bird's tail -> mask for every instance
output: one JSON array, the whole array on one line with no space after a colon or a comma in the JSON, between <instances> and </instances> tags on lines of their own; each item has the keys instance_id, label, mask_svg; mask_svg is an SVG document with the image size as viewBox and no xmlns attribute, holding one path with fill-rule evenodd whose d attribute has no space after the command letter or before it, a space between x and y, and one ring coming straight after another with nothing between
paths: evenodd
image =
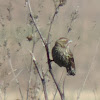
<instances>
[{"instance_id":1,"label":"bird's tail","mask_svg":"<svg viewBox=\"0 0 100 100\"><path fill-rule=\"evenodd\" d=\"M71 65L70 66L66 68L68 75L70 75L74 76L76 73L74 60L73 58L70 59Z\"/></svg>"},{"instance_id":2,"label":"bird's tail","mask_svg":"<svg viewBox=\"0 0 100 100\"><path fill-rule=\"evenodd\" d=\"M68 68L66 68L66 70L69 76L70 75L74 76L76 74L74 69L72 67L72 66Z\"/></svg>"}]
</instances>

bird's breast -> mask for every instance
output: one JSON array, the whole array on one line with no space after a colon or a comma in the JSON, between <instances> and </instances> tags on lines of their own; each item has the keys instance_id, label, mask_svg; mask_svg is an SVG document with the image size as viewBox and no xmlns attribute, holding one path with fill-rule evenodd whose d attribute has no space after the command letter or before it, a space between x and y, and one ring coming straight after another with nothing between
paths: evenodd
<instances>
[{"instance_id":1,"label":"bird's breast","mask_svg":"<svg viewBox=\"0 0 100 100\"><path fill-rule=\"evenodd\" d=\"M68 52L67 54L66 49L62 48L54 47L52 50L52 54L54 62L58 64L58 65L62 67L63 65L64 67L68 65L68 58L67 60L68 56Z\"/></svg>"}]
</instances>

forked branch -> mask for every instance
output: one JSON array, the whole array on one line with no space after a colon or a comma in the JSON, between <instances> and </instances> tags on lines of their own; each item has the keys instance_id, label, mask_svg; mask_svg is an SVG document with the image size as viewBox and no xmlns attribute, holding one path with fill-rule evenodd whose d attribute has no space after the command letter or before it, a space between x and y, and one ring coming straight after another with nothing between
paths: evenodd
<instances>
[{"instance_id":1,"label":"forked branch","mask_svg":"<svg viewBox=\"0 0 100 100\"><path fill-rule=\"evenodd\" d=\"M37 71L42 83L43 87L44 94L45 98L45 100L49 100L48 99L46 88L46 84L44 74L42 71L42 76L41 75L38 68L35 57L34 56L32 52L30 52L30 53L32 57L33 62ZM43 78L41 77L43 76Z\"/></svg>"},{"instance_id":2,"label":"forked branch","mask_svg":"<svg viewBox=\"0 0 100 100\"><path fill-rule=\"evenodd\" d=\"M30 7L30 2L31 1L27 0L27 4L30 12L30 16L32 20L33 24L35 27L41 39L43 44L44 44L47 56L47 60L49 69L49 71L56 86L59 92L61 99L61 100L65 100L64 95L56 81L53 74L51 64L50 56L49 51L48 44L43 38L43 37L36 24L34 18L32 14L31 5ZM34 61L33 59L34 64L36 65L34 66L37 66L35 62ZM54 20L55 15L55 13L53 18ZM47 36L49 37L49 35ZM53 21L53 20L52 19L52 21ZM51 23L52 25L52 22ZM50 30L51 30L51 29L50 28ZM49 34L50 34L50 33L49 32ZM50 38L48 38L48 39L49 39ZM47 39L47 41L48 41L48 40Z\"/></svg>"}]
</instances>

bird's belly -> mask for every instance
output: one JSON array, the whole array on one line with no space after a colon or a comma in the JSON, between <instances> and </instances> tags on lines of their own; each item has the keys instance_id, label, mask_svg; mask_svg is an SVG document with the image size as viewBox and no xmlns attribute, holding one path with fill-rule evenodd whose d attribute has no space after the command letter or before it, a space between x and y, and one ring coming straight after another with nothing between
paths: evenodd
<instances>
[{"instance_id":1,"label":"bird's belly","mask_svg":"<svg viewBox=\"0 0 100 100\"><path fill-rule=\"evenodd\" d=\"M54 56L53 54L53 59L55 63L59 65L60 67L64 66L62 67L67 67L68 63L69 63L67 58L67 54L64 54L64 52L56 51Z\"/></svg>"}]
</instances>

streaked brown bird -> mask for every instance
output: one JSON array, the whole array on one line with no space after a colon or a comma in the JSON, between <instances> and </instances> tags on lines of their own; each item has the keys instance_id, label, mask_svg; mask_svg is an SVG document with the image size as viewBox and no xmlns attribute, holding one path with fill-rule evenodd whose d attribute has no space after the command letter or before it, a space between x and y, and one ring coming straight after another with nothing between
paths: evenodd
<instances>
[{"instance_id":1,"label":"streaked brown bird","mask_svg":"<svg viewBox=\"0 0 100 100\"><path fill-rule=\"evenodd\" d=\"M52 49L52 53L53 61L61 67L66 67L66 68L68 75L73 75L74 76L76 72L75 69L75 65L73 55L70 49L69 50L69 45L72 41L66 38L62 37L63 38L58 39L55 43L54 47Z\"/></svg>"}]
</instances>

